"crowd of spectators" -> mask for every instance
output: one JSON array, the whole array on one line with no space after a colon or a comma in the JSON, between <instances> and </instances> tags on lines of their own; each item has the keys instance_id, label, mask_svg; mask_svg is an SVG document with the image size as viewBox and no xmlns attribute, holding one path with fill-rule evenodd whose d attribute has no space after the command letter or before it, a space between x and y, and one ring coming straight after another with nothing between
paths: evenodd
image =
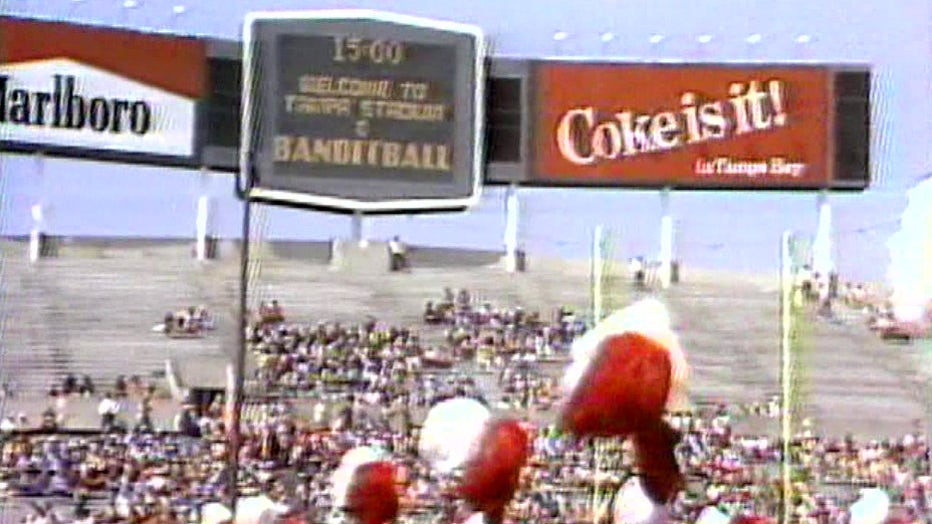
<instances>
[{"instance_id":1,"label":"crowd of spectators","mask_svg":"<svg viewBox=\"0 0 932 524\"><path fill-rule=\"evenodd\" d=\"M863 317L868 328L878 334L882 340L908 343L915 339L932 336L932 300L927 303L924 312L918 312L906 319L897 313L891 294L861 283L853 282L842 282L836 273L826 275L815 272L808 266L804 266L798 273L795 281L797 304L816 303L819 316L832 320L839 320L835 306L840 303L850 312L854 312Z\"/></svg>"},{"instance_id":2,"label":"crowd of spectators","mask_svg":"<svg viewBox=\"0 0 932 524\"><path fill-rule=\"evenodd\" d=\"M205 305L193 306L174 312L170 311L165 314L163 318L163 322L155 327L155 331L161 332L172 338L183 337L193 337L202 335L205 331L209 331L215 329L216 325L213 317Z\"/></svg>"},{"instance_id":3,"label":"crowd of spectators","mask_svg":"<svg viewBox=\"0 0 932 524\"><path fill-rule=\"evenodd\" d=\"M226 467L228 444L220 408L214 407L197 414L198 434L136 432L79 436L7 436L0 454L0 480L7 494L23 498L66 496L75 498L72 518L98 522L140 522L157 517L165 522L199 522L198 511L205 503L225 500L229 471ZM333 518L327 482L345 450L362 445L382 447L403 467L405 518L444 522L460 509L449 496L453 478L440 476L417 458L417 427L401 432L355 423L336 429L318 429L284 407L264 408L244 423L244 446L241 451L241 490L244 495L263 493L315 523ZM896 441L856 443L853 439L828 439L801 433L793 443L794 483L793 512L801 524L847 523L847 509L858 495L852 486L883 486L899 511L925 523L932 517L932 481L929 476L929 447L925 436L912 434ZM671 506L674 522L694 522L703 508L712 504L727 514L750 513L776 516L782 508L780 477L781 442L766 436L732 435L733 416L723 411L673 415L670 422L683 434L678 456L690 480L688 488ZM615 441L573 442L550 427L532 428L533 454L509 516L512 522L545 524L593 522L596 513L607 513L613 495L632 471L626 444Z\"/></svg>"},{"instance_id":4,"label":"crowd of spectators","mask_svg":"<svg viewBox=\"0 0 932 524\"><path fill-rule=\"evenodd\" d=\"M438 344L428 347L414 329L388 326L371 319L357 325L324 322L312 325L289 322L279 304L266 306L246 334L257 365L255 381L268 400L252 403L243 417L240 494L264 494L310 522L332 522L339 512L330 506L329 479L344 452L359 445L381 446L402 467L404 522L452 522L463 510L450 495L454 479L439 474L417 457L418 419L430 406L448 398L469 396L497 406L530 414L529 407L545 410L557 400L556 383L545 367L563 362L572 340L584 330L583 322L561 307L548 322L519 308L499 308L448 289L441 300L426 305L423 330L436 330ZM227 500L229 440L221 401L184 407L170 431L161 431L144 418L152 389L132 378L104 393L100 409L102 432L84 435L18 432L6 426L0 452L0 485L8 496L36 500L65 495L75 500L71 511L38 509L32 522L74 521L89 522L199 522L204 504ZM766 435L735 435L734 422L747 417L776 417L780 405L772 398L746 406L723 406L670 416L670 422L683 436L677 452L690 482L671 507L674 522L693 523L702 509L712 504L730 515L745 512L774 516L782 510L781 441ZM792 443L794 491L791 502L796 521L804 524L847 523L847 510L857 493L851 486L881 486L899 509L917 522L932 523L932 487L929 440L918 432L894 441L857 443L853 438L830 439L803 432ZM608 522L612 497L633 472L627 444L613 440L573 442L548 424L527 420L534 451L507 519L512 523L558 524ZM99 387L82 388L83 381L72 376L57 391L58 396L99 395ZM128 398L140 402L135 423L120 423ZM452 369L427 367L425 360L438 353L454 361ZM310 415L299 406L313 405Z\"/></svg>"},{"instance_id":5,"label":"crowd of spectators","mask_svg":"<svg viewBox=\"0 0 932 524\"><path fill-rule=\"evenodd\" d=\"M479 372L494 373L502 395L495 405L504 410L550 410L557 397L557 379L540 368L549 364L561 364L566 360L571 342L584 331L585 325L568 310L559 307L550 322L543 321L539 312L527 312L522 308L495 308L490 302L473 302L467 290L461 290L457 293L447 289L442 300L426 303L424 317L426 322L445 327L444 338L454 356L460 359L472 362Z\"/></svg>"}]
</instances>

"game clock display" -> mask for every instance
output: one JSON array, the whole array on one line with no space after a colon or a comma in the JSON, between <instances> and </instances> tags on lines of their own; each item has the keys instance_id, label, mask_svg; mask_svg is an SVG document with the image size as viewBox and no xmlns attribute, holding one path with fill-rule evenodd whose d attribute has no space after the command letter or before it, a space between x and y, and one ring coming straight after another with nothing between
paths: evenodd
<instances>
[{"instance_id":1,"label":"game clock display","mask_svg":"<svg viewBox=\"0 0 932 524\"><path fill-rule=\"evenodd\" d=\"M384 212L388 209L433 210L469 207L477 200L483 165L484 43L478 28L403 16L339 11L323 13L257 14L247 24L246 34L252 42L244 61L247 108L244 138L253 178L253 196L345 211Z\"/></svg>"}]
</instances>

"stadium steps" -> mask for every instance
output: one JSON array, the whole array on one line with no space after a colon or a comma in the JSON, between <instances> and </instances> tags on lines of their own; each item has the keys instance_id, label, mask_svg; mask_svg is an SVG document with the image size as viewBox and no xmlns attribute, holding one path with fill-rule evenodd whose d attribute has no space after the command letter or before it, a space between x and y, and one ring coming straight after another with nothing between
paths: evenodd
<instances>
[{"instance_id":1,"label":"stadium steps","mask_svg":"<svg viewBox=\"0 0 932 524\"><path fill-rule=\"evenodd\" d=\"M4 318L2 380L15 380L21 392L45 393L50 382L67 372L88 370L101 385L109 385L114 375L161 370L163 359L215 354L235 340L235 330L229 327L235 311L239 261L234 257L202 266L190 260L189 246L163 250L153 248L142 254L136 248L114 249L103 257L73 257L45 260L33 269L26 263L24 251L6 259L2 284L5 302L0 305ZM280 299L290 319L307 322L330 318L353 323L371 314L383 320L419 326L424 301L439 298L444 287L469 289L477 299L487 299L499 306L521 305L549 317L557 306L568 305L581 312L588 308L588 272L565 264L547 271L533 258L528 274L506 275L499 269L471 267L417 268L406 274L362 275L328 271L320 264L262 256L253 273L252 304L261 299ZM686 274L682 283L658 295L666 298L693 368L692 394L697 401L757 402L779 391L779 337L777 288L773 284L730 282L717 275L703 280ZM928 383L921 387L915 369L931 369L919 347L886 345L861 326L844 326L815 322L807 339L812 344L804 354L803 377L817 422L866 433L886 432L908 424L931 406ZM201 340L168 340L150 331L166 311L199 302L209 305L222 327ZM640 295L627 288L616 299L620 307Z\"/></svg>"},{"instance_id":2,"label":"stadium steps","mask_svg":"<svg viewBox=\"0 0 932 524\"><path fill-rule=\"evenodd\" d=\"M163 369L165 358L214 353L219 350L218 338L213 331L201 339L170 339L150 329L162 319L165 312L201 302L222 316L229 300L214 289L210 268L205 270L189 259L149 259L128 257L95 259L67 258L43 260L38 266L30 266L24 261L8 260L8 273L19 277L7 279L5 311L6 315L5 352L2 367L3 381L11 382L19 395L43 394L66 374L90 375L100 387L110 387L117 375L148 375Z\"/></svg>"}]
</instances>

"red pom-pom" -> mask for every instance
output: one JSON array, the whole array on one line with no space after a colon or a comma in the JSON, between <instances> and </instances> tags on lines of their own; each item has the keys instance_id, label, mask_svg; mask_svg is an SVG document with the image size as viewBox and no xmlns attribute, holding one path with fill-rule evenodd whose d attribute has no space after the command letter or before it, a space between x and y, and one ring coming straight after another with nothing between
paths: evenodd
<instances>
[{"instance_id":1,"label":"red pom-pom","mask_svg":"<svg viewBox=\"0 0 932 524\"><path fill-rule=\"evenodd\" d=\"M357 468L349 485L346 497L347 512L355 518L361 524L385 524L393 521L397 518L399 511L399 497L396 482L395 468L390 462L373 462L361 465Z\"/></svg>"},{"instance_id":2,"label":"red pom-pom","mask_svg":"<svg viewBox=\"0 0 932 524\"><path fill-rule=\"evenodd\" d=\"M653 339L632 331L605 338L598 348L596 354L579 383L573 390L561 413L561 426L568 432L580 437L632 437L645 493L657 504L666 504L686 485L673 452L680 436L662 420L671 387L673 366L668 349Z\"/></svg>"},{"instance_id":3,"label":"red pom-pom","mask_svg":"<svg viewBox=\"0 0 932 524\"><path fill-rule=\"evenodd\" d=\"M884 524L914 524L920 521L904 515L898 515L896 516L891 516L885 520Z\"/></svg>"},{"instance_id":4,"label":"red pom-pom","mask_svg":"<svg viewBox=\"0 0 932 524\"><path fill-rule=\"evenodd\" d=\"M663 415L671 386L672 364L668 350L652 339L633 332L626 333L606 338L599 347L596 354L582 378L572 392L561 413L560 421L563 429L579 437L625 437L631 434L654 426Z\"/></svg>"},{"instance_id":5,"label":"red pom-pom","mask_svg":"<svg viewBox=\"0 0 932 524\"><path fill-rule=\"evenodd\" d=\"M463 480L459 490L460 496L473 506L475 510L485 513L489 520L494 522L502 516L507 505L512 499L518 487L521 470L527 462L529 450L529 440L526 432L516 420L491 420L486 426L478 445L466 463Z\"/></svg>"},{"instance_id":6,"label":"red pom-pom","mask_svg":"<svg viewBox=\"0 0 932 524\"><path fill-rule=\"evenodd\" d=\"M645 493L656 503L663 504L670 502L678 492L685 488L685 479L678 466L675 455L675 448L680 439L680 435L664 421L660 420L651 427L634 434L633 440L639 473Z\"/></svg>"},{"instance_id":7,"label":"red pom-pom","mask_svg":"<svg viewBox=\"0 0 932 524\"><path fill-rule=\"evenodd\" d=\"M770 518L762 516L754 515L741 515L734 518L731 524L773 524L774 520Z\"/></svg>"}]
</instances>

